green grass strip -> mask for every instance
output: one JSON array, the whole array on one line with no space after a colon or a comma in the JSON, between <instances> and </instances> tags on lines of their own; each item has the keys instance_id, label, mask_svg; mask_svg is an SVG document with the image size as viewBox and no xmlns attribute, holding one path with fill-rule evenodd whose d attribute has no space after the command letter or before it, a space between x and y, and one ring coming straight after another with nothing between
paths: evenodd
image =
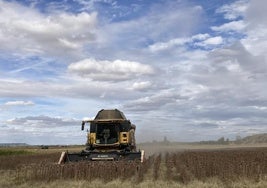
<instances>
[{"instance_id":1,"label":"green grass strip","mask_svg":"<svg viewBox=\"0 0 267 188\"><path fill-rule=\"evenodd\" d=\"M15 150L5 149L1 149L0 152L0 156L15 155L23 155L32 154L32 152L24 150Z\"/></svg>"}]
</instances>

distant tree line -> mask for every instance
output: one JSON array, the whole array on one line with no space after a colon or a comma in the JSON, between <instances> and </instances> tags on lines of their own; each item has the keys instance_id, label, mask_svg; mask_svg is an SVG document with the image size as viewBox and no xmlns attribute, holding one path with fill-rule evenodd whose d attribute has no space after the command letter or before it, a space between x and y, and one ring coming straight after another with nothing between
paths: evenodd
<instances>
[{"instance_id":1,"label":"distant tree line","mask_svg":"<svg viewBox=\"0 0 267 188\"><path fill-rule=\"evenodd\" d=\"M223 137L221 137L217 140L203 141L198 142L201 144L207 144L222 145L228 145L230 142L228 138L226 139Z\"/></svg>"}]
</instances>

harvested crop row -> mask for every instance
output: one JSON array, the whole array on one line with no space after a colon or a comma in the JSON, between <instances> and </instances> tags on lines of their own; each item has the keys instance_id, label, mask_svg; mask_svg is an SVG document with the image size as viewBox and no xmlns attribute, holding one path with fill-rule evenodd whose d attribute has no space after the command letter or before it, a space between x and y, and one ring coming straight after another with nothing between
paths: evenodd
<instances>
[{"instance_id":1,"label":"harvested crop row","mask_svg":"<svg viewBox=\"0 0 267 188\"><path fill-rule=\"evenodd\" d=\"M247 178L255 180L266 178L267 172L267 148L259 148L257 149L249 149L227 150L209 151L211 150L203 151L190 151L169 155L168 156L167 164L168 170L168 176L173 169L170 169L173 165L176 169L176 174L169 178L173 180L178 180L183 182L187 182L193 179L205 180L210 177L216 177L224 181L230 180L234 180L240 178Z\"/></svg>"}]
</instances>

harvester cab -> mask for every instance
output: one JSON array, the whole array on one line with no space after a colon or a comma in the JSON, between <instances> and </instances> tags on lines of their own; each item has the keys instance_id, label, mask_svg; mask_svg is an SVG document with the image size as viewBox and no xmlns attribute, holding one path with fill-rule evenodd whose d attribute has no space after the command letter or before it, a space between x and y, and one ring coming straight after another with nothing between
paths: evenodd
<instances>
[{"instance_id":1,"label":"harvester cab","mask_svg":"<svg viewBox=\"0 0 267 188\"><path fill-rule=\"evenodd\" d=\"M108 160L115 160L113 161L122 160L138 160L142 162L144 157L144 151L136 151L135 134L135 125L131 124L130 120L127 120L123 113L117 109L109 110L105 110L103 109L99 111L94 120L90 120L82 121L82 125L81 129L84 130L85 126L89 123L89 130L87 136L86 149L81 151L80 153L73 153L63 152L60 159L59 163L81 161L87 160L92 161L101 160L99 161Z\"/></svg>"}]
</instances>

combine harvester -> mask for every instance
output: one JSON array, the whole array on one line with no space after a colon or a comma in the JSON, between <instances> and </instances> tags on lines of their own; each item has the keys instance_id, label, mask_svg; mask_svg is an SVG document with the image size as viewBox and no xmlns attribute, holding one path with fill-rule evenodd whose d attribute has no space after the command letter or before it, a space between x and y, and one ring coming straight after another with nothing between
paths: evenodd
<instances>
[{"instance_id":1,"label":"combine harvester","mask_svg":"<svg viewBox=\"0 0 267 188\"><path fill-rule=\"evenodd\" d=\"M94 120L82 121L82 131L86 123L90 123L90 130L87 136L87 145L86 149L78 153L62 152L60 159L58 163L62 164L70 162L89 161L106 161L133 160L137 160L143 163L144 157L144 151L136 151L135 134L135 125L131 124L130 120L127 120L123 113L117 109L111 110L105 110L103 109L99 111Z\"/></svg>"}]
</instances>

